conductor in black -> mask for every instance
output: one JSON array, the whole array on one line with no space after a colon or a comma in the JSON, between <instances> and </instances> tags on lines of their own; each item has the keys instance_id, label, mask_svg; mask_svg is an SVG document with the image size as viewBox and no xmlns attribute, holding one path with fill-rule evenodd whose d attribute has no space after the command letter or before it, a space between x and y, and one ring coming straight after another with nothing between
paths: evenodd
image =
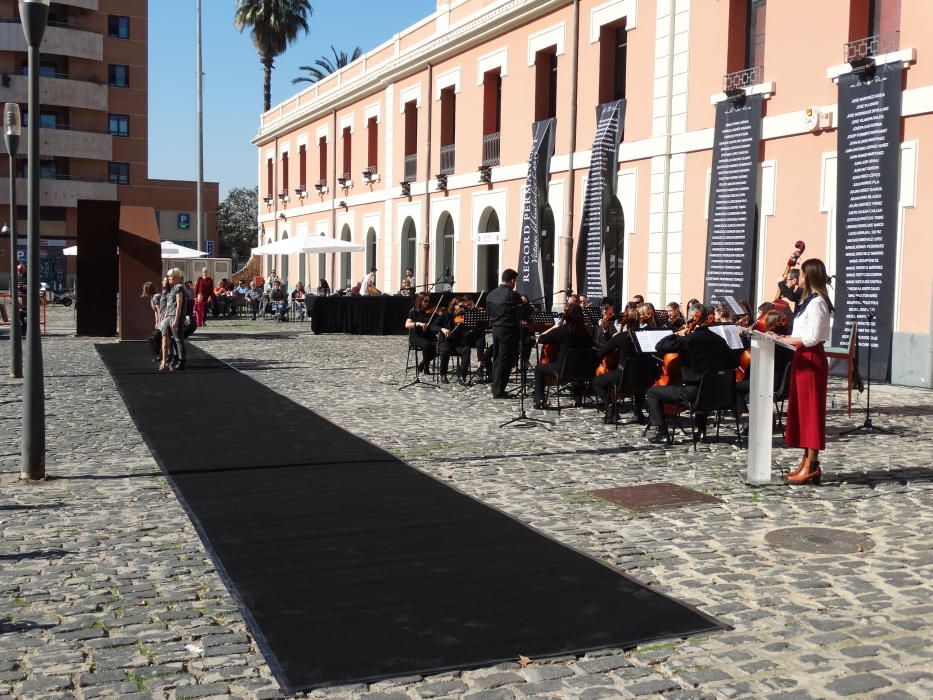
<instances>
[{"instance_id":1,"label":"conductor in black","mask_svg":"<svg viewBox=\"0 0 933 700\"><path fill-rule=\"evenodd\" d=\"M518 274L514 269L506 269L501 276L502 283L488 294L486 306L492 330L494 359L492 378L492 398L504 398L510 372L518 357L520 332L520 316L527 311L527 305L523 304L521 296L515 291Z\"/></svg>"}]
</instances>

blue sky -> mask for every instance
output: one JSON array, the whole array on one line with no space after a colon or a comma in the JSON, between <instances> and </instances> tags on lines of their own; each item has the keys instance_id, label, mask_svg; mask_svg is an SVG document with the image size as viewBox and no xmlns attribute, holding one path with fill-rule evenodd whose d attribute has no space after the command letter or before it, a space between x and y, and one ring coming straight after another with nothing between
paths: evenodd
<instances>
[{"instance_id":1,"label":"blue sky","mask_svg":"<svg viewBox=\"0 0 933 700\"><path fill-rule=\"evenodd\" d=\"M258 120L262 107L262 69L248 32L241 35L233 26L234 0L202 0L202 39L204 70L205 180L220 182L221 199L231 187L256 185L257 163L254 147L248 142L258 131ZM149 174L150 178L196 179L195 0L157 0L149 3ZM302 37L277 59L272 79L272 105L303 88L290 82L300 74L298 66L312 64L317 57L330 53L330 46L349 52L358 45L366 52L389 39L393 34L434 12L436 0L312 0L313 14L310 20L310 34Z\"/></svg>"}]
</instances>

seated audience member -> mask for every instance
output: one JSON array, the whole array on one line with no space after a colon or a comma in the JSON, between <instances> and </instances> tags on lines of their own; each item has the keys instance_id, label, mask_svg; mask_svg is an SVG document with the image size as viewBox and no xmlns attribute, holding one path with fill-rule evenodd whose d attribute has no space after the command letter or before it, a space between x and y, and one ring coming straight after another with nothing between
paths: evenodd
<instances>
[{"instance_id":1,"label":"seated audience member","mask_svg":"<svg viewBox=\"0 0 933 700\"><path fill-rule=\"evenodd\" d=\"M303 282L298 281L291 295L291 301L294 312L298 315L298 319L303 321L305 319L306 311L305 303L306 301L306 294Z\"/></svg>"},{"instance_id":2,"label":"seated audience member","mask_svg":"<svg viewBox=\"0 0 933 700\"><path fill-rule=\"evenodd\" d=\"M318 286L316 292L318 296L326 296L330 295L331 291L328 283L325 278L320 278Z\"/></svg>"},{"instance_id":3,"label":"seated audience member","mask_svg":"<svg viewBox=\"0 0 933 700\"><path fill-rule=\"evenodd\" d=\"M263 294L262 290L257 285L255 281L251 281L249 287L246 297L247 303L251 311L251 319L255 320L260 310Z\"/></svg>"},{"instance_id":4,"label":"seated audience member","mask_svg":"<svg viewBox=\"0 0 933 700\"><path fill-rule=\"evenodd\" d=\"M224 278L213 287L214 297L214 301L212 310L212 314L214 318L227 315L228 300L227 297L227 280Z\"/></svg>"},{"instance_id":5,"label":"seated audience member","mask_svg":"<svg viewBox=\"0 0 933 700\"><path fill-rule=\"evenodd\" d=\"M413 289L410 282L407 278L402 280L400 287L399 294L400 296L411 297L413 294Z\"/></svg>"},{"instance_id":6,"label":"seated audience member","mask_svg":"<svg viewBox=\"0 0 933 700\"><path fill-rule=\"evenodd\" d=\"M277 278L270 294L270 299L272 306L272 310L277 316L279 321L286 321L289 306L286 291L284 290L280 281Z\"/></svg>"}]
</instances>

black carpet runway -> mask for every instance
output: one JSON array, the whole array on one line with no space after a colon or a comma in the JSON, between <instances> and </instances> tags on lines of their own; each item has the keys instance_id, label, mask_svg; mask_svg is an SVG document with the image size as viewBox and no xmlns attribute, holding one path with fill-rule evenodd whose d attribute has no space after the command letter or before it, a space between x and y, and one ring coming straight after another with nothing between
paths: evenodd
<instances>
[{"instance_id":1,"label":"black carpet runway","mask_svg":"<svg viewBox=\"0 0 933 700\"><path fill-rule=\"evenodd\" d=\"M591 558L566 547L421 472L191 346L187 373L158 374L143 343L97 345L144 439L171 481L235 596L280 683L289 690L486 665L525 656L532 659L608 647L628 647L651 640L722 629L718 621L647 588Z\"/></svg>"}]
</instances>

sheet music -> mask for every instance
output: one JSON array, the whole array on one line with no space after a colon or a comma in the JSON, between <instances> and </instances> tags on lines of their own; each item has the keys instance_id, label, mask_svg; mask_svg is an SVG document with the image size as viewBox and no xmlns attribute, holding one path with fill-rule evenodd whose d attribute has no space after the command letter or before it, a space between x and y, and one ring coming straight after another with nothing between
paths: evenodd
<instances>
[{"instance_id":1,"label":"sheet music","mask_svg":"<svg viewBox=\"0 0 933 700\"><path fill-rule=\"evenodd\" d=\"M744 347L738 327L733 324L709 325L709 329L724 339L727 343L729 348L733 350L742 350Z\"/></svg>"},{"instance_id":2,"label":"sheet music","mask_svg":"<svg viewBox=\"0 0 933 700\"><path fill-rule=\"evenodd\" d=\"M738 303L733 296L725 296L724 299L732 311L735 316L742 316L748 314Z\"/></svg>"},{"instance_id":3,"label":"sheet music","mask_svg":"<svg viewBox=\"0 0 933 700\"><path fill-rule=\"evenodd\" d=\"M767 340L796 352L796 346L785 342L780 339L780 337L769 336L767 333L763 333L754 329L750 329L750 332L753 338L756 337Z\"/></svg>"},{"instance_id":4,"label":"sheet music","mask_svg":"<svg viewBox=\"0 0 933 700\"><path fill-rule=\"evenodd\" d=\"M652 353L656 351L656 344L663 338L674 334L672 330L644 330L642 331L636 331L634 335L640 351L643 353Z\"/></svg>"}]
</instances>

